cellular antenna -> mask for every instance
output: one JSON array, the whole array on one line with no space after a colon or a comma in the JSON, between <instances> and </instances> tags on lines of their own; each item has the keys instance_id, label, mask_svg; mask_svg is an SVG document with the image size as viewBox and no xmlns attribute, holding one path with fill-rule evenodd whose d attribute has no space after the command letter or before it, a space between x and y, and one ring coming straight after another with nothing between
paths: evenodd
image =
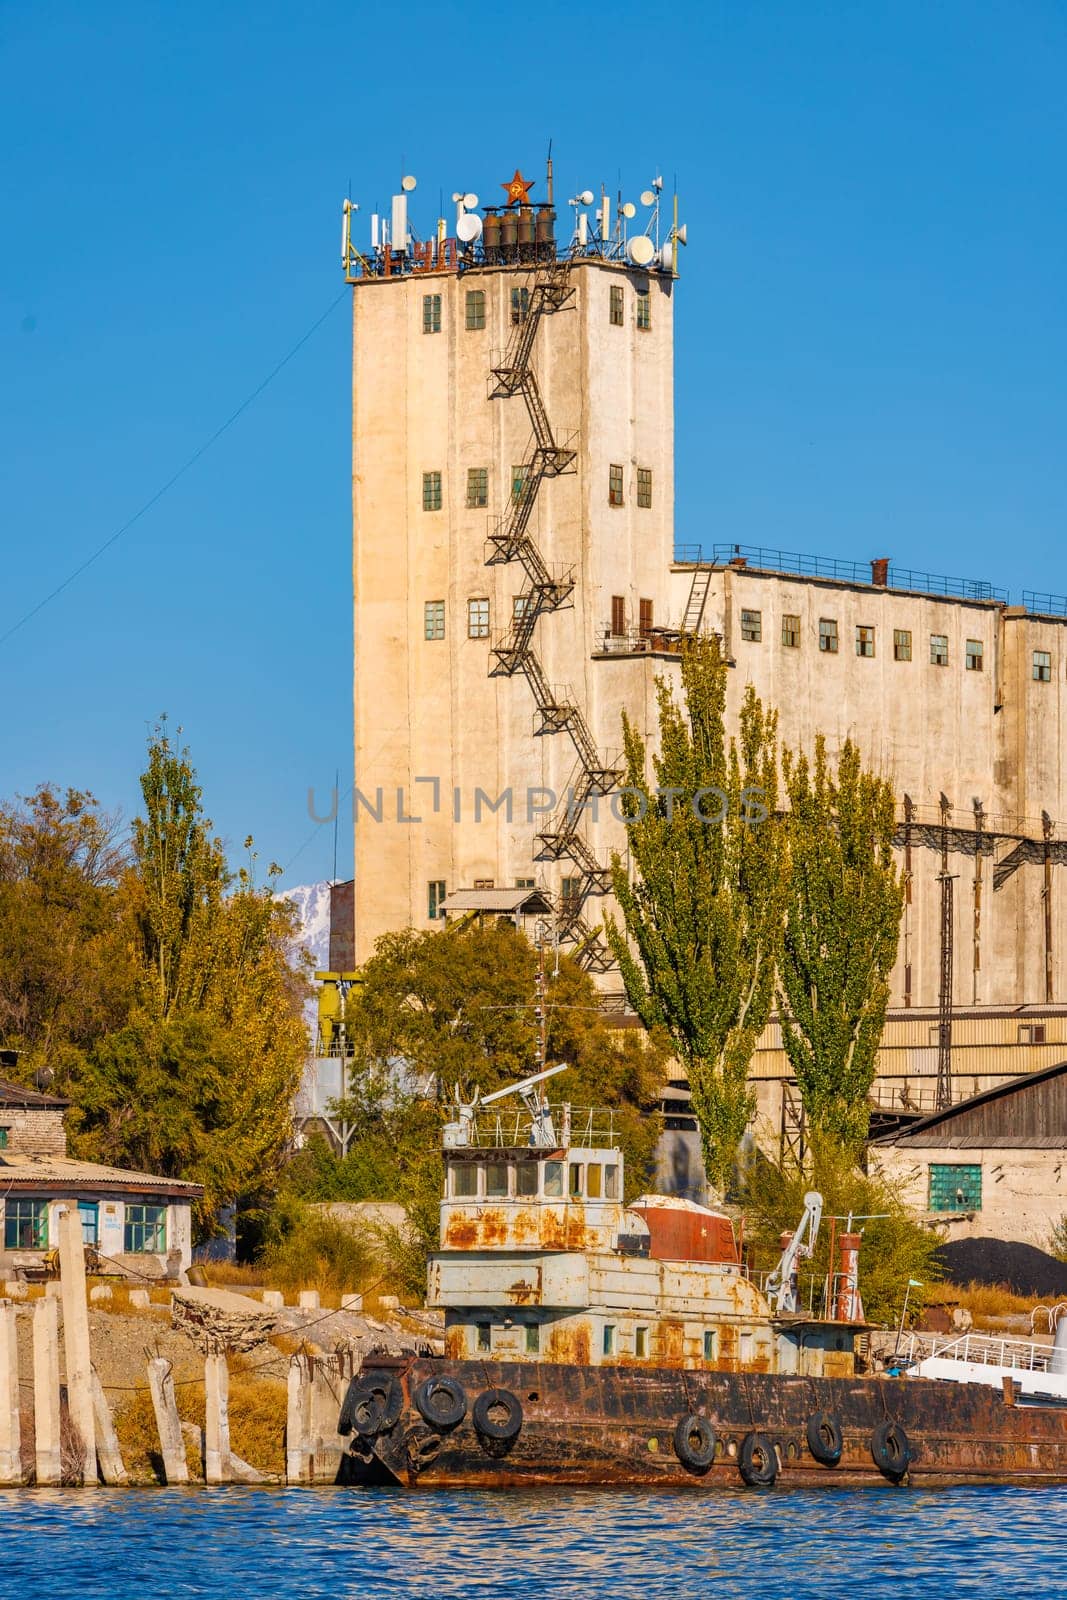
<instances>
[{"instance_id":1,"label":"cellular antenna","mask_svg":"<svg viewBox=\"0 0 1067 1600\"><path fill-rule=\"evenodd\" d=\"M552 140L550 139L548 145L548 150L546 168L546 188L547 204L552 205L554 198L553 175L552 146Z\"/></svg>"}]
</instances>

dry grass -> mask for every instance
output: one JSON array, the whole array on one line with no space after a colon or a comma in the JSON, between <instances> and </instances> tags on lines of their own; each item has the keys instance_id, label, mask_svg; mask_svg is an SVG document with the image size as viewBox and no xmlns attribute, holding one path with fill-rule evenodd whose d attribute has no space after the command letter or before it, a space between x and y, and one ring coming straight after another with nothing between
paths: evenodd
<instances>
[{"instance_id":1,"label":"dry grass","mask_svg":"<svg viewBox=\"0 0 1067 1600\"><path fill-rule=\"evenodd\" d=\"M206 1262L198 1264L208 1285L217 1288L230 1288L239 1289L243 1287L257 1288L265 1285L265 1275L262 1267L234 1262Z\"/></svg>"},{"instance_id":2,"label":"dry grass","mask_svg":"<svg viewBox=\"0 0 1067 1600\"><path fill-rule=\"evenodd\" d=\"M253 1357L230 1356L229 1407L231 1446L236 1455L265 1474L282 1476L285 1466L286 1385L284 1376L288 1357L282 1353L257 1351ZM154 1410L148 1385L121 1396L122 1406L116 1406L114 1419L123 1459L132 1480L139 1482L164 1482L164 1476ZM176 1383L176 1396L180 1419L203 1430L205 1423L205 1389L202 1381ZM185 1444L190 1477L195 1481L203 1481L202 1464L195 1440L186 1434Z\"/></svg>"}]
</instances>

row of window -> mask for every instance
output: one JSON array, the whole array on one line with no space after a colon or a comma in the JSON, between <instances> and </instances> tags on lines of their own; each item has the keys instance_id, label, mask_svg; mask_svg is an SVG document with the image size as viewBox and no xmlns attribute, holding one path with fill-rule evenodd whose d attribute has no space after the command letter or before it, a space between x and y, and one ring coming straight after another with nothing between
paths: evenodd
<instances>
[{"instance_id":1,"label":"row of window","mask_svg":"<svg viewBox=\"0 0 1067 1600\"><path fill-rule=\"evenodd\" d=\"M518 1163L492 1162L450 1162L448 1192L453 1198L471 1199L544 1198L563 1199L566 1175L566 1193L571 1198L618 1200L620 1196L619 1167L617 1163L590 1160L586 1161L525 1161Z\"/></svg>"},{"instance_id":2,"label":"row of window","mask_svg":"<svg viewBox=\"0 0 1067 1600\"><path fill-rule=\"evenodd\" d=\"M627 629L626 608L625 596L613 595L611 599L611 613L610 636L615 637L625 637ZM638 632L641 637L648 637L654 630L654 611L653 600L641 597L638 602Z\"/></svg>"},{"instance_id":3,"label":"row of window","mask_svg":"<svg viewBox=\"0 0 1067 1600\"><path fill-rule=\"evenodd\" d=\"M490 600L486 597L474 597L467 600L467 637L474 639L488 638L490 631ZM445 600L433 600L424 603L424 638L429 641L443 640L445 636ZM521 615L526 603L526 596L516 596L515 601L515 616Z\"/></svg>"},{"instance_id":4,"label":"row of window","mask_svg":"<svg viewBox=\"0 0 1067 1600\"><path fill-rule=\"evenodd\" d=\"M485 1355L494 1349L494 1324L486 1322L475 1323L473 1334L473 1355ZM650 1328L646 1325L637 1325L633 1330L633 1356L639 1360L648 1359L651 1351ZM602 1354L608 1358L620 1354L620 1331L617 1324L605 1323L602 1329ZM541 1324L529 1321L524 1327L524 1348L529 1355L539 1353L541 1348ZM710 1361L715 1359L716 1330L708 1329L703 1331L703 1360ZM742 1361L751 1359L752 1334L743 1332L740 1337ZM506 1326L511 1334L511 1323Z\"/></svg>"},{"instance_id":5,"label":"row of window","mask_svg":"<svg viewBox=\"0 0 1067 1600\"><path fill-rule=\"evenodd\" d=\"M835 654L839 651L838 620L831 618L819 618L819 652ZM762 614L760 610L741 609L741 640L758 643L762 641ZM801 615L785 613L781 618L781 644L788 648L799 648L801 641ZM855 625L855 652L857 656L871 658L875 656L875 627L868 625ZM894 629L892 652L895 661L911 661L913 657L913 636L911 630ZM929 636L930 663L936 666L949 666L949 637L931 632ZM965 665L967 670L980 671L984 670L984 641L968 638L965 643ZM1032 676L1034 681L1051 682L1051 652L1034 649L1032 656Z\"/></svg>"},{"instance_id":6,"label":"row of window","mask_svg":"<svg viewBox=\"0 0 1067 1600\"><path fill-rule=\"evenodd\" d=\"M468 289L465 294L464 320L466 331L482 331L486 325L486 292L482 289ZM424 334L436 334L442 331L442 294L437 292L422 295L422 329ZM527 287L517 286L510 290L510 318L512 325L520 325L528 319L531 293ZM636 326L639 331L650 331L652 327L651 293L647 290L637 290L635 298ZM623 326L625 322L625 302L623 285L613 285L609 291L609 322L615 326Z\"/></svg>"},{"instance_id":7,"label":"row of window","mask_svg":"<svg viewBox=\"0 0 1067 1600\"><path fill-rule=\"evenodd\" d=\"M467 468L465 505L469 509L487 508L489 504L489 470L485 467ZM422 510L430 512L443 509L443 475L438 469L422 473ZM636 502L639 509L651 509L653 501L652 469L638 466L636 474ZM611 464L609 468L608 487L608 505L620 508L625 503L624 486L624 467L620 464ZM527 466L523 464L512 465L510 495L512 503L518 503L522 500L527 484Z\"/></svg>"},{"instance_id":8,"label":"row of window","mask_svg":"<svg viewBox=\"0 0 1067 1600\"><path fill-rule=\"evenodd\" d=\"M48 1201L34 1198L9 1196L5 1202L4 1217L4 1248L8 1250L43 1250L49 1248ZM166 1208L162 1206L126 1204L125 1208L124 1233L124 1252L128 1254L161 1253L166 1250ZM94 1202L80 1202L78 1207L82 1228L83 1243L95 1246L99 1243L98 1207Z\"/></svg>"}]
</instances>

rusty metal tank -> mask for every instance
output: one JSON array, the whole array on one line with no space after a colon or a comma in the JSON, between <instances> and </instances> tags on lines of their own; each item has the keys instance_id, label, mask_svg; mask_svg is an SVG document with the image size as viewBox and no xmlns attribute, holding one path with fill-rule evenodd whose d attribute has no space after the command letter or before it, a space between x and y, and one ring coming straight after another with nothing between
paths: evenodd
<instances>
[{"instance_id":1,"label":"rusty metal tank","mask_svg":"<svg viewBox=\"0 0 1067 1600\"><path fill-rule=\"evenodd\" d=\"M670 1196L644 1195L627 1208L640 1216L648 1227L650 1236L649 1255L655 1259L675 1261L698 1261L740 1265L740 1257L731 1221L728 1217L692 1202Z\"/></svg>"},{"instance_id":2,"label":"rusty metal tank","mask_svg":"<svg viewBox=\"0 0 1067 1600\"><path fill-rule=\"evenodd\" d=\"M532 255L535 240L536 228L535 213L531 207L523 206L519 211L516 225L517 235L517 242L521 252L528 255Z\"/></svg>"},{"instance_id":3,"label":"rusty metal tank","mask_svg":"<svg viewBox=\"0 0 1067 1600\"><path fill-rule=\"evenodd\" d=\"M518 221L515 211L506 210L501 217L500 244L506 259L511 259L514 255L517 246L518 232Z\"/></svg>"},{"instance_id":4,"label":"rusty metal tank","mask_svg":"<svg viewBox=\"0 0 1067 1600\"><path fill-rule=\"evenodd\" d=\"M496 260L500 245L501 227L501 218L497 211L487 208L484 215L483 234L483 243L487 260Z\"/></svg>"},{"instance_id":5,"label":"rusty metal tank","mask_svg":"<svg viewBox=\"0 0 1067 1600\"><path fill-rule=\"evenodd\" d=\"M536 212L535 234L538 258L544 260L555 259L555 229L556 213L553 206L542 204Z\"/></svg>"}]
</instances>

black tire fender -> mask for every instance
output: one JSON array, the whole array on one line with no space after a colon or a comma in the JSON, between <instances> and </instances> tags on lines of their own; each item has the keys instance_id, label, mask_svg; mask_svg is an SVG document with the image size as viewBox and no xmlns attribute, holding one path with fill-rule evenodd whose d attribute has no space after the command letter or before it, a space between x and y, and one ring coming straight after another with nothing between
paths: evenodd
<instances>
[{"instance_id":1,"label":"black tire fender","mask_svg":"<svg viewBox=\"0 0 1067 1600\"><path fill-rule=\"evenodd\" d=\"M456 1379L446 1376L433 1376L424 1380L414 1392L413 1399L417 1410L427 1424L441 1431L446 1431L456 1427L463 1421L467 1412L467 1396L462 1386Z\"/></svg>"},{"instance_id":2,"label":"black tire fender","mask_svg":"<svg viewBox=\"0 0 1067 1600\"><path fill-rule=\"evenodd\" d=\"M871 1452L874 1462L885 1475L894 1480L900 1480L906 1473L912 1457L910 1445L905 1429L896 1421L886 1420L874 1429L871 1441Z\"/></svg>"},{"instance_id":3,"label":"black tire fender","mask_svg":"<svg viewBox=\"0 0 1067 1600\"><path fill-rule=\"evenodd\" d=\"M351 1381L342 1404L337 1427L338 1434L345 1436L354 1432L362 1438L372 1438L391 1429L396 1423L403 1407L403 1392L397 1379L390 1375L360 1375Z\"/></svg>"},{"instance_id":4,"label":"black tire fender","mask_svg":"<svg viewBox=\"0 0 1067 1600\"><path fill-rule=\"evenodd\" d=\"M705 1472L714 1461L718 1436L709 1419L691 1413L679 1421L674 1432L673 1442L676 1455L683 1466L694 1472Z\"/></svg>"},{"instance_id":5,"label":"black tire fender","mask_svg":"<svg viewBox=\"0 0 1067 1600\"><path fill-rule=\"evenodd\" d=\"M743 1481L750 1486L770 1487L775 1483L779 1470L779 1462L775 1446L768 1436L759 1432L751 1432L743 1439L738 1458L738 1466Z\"/></svg>"},{"instance_id":6,"label":"black tire fender","mask_svg":"<svg viewBox=\"0 0 1067 1600\"><path fill-rule=\"evenodd\" d=\"M475 1430L484 1438L498 1442L510 1442L517 1437L523 1427L523 1412L521 1403L516 1395L505 1389L492 1389L484 1392L478 1396L474 1403L472 1414ZM502 1410L506 1414L501 1418L493 1414Z\"/></svg>"},{"instance_id":7,"label":"black tire fender","mask_svg":"<svg viewBox=\"0 0 1067 1600\"><path fill-rule=\"evenodd\" d=\"M838 1465L843 1453L843 1435L839 1417L834 1412L820 1411L808 1418L806 1433L809 1451L816 1461L829 1468Z\"/></svg>"}]
</instances>

